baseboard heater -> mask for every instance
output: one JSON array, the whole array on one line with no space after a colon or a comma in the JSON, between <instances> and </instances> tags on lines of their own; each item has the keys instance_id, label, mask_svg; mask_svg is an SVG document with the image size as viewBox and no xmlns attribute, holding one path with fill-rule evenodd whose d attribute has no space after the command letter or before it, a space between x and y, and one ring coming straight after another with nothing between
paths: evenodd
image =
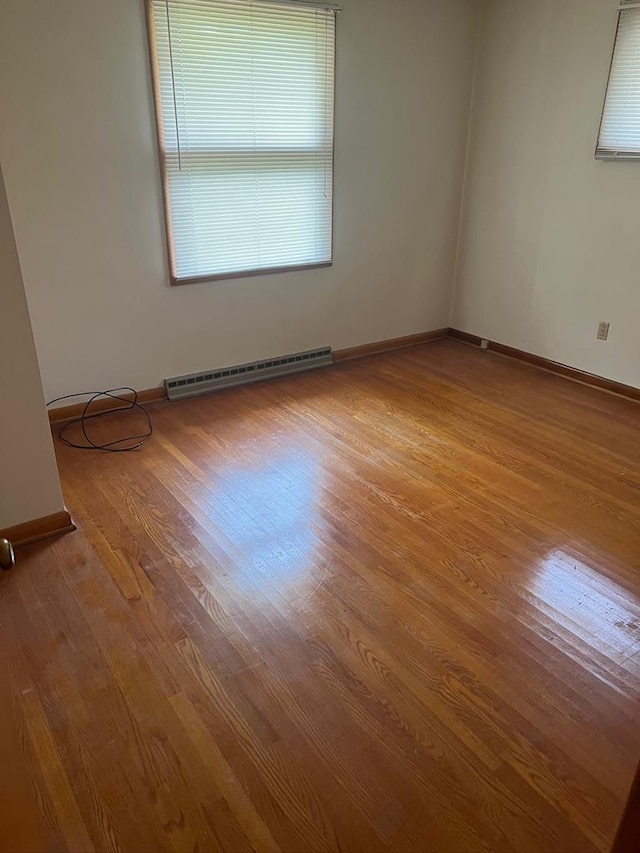
<instances>
[{"instance_id":1,"label":"baseboard heater","mask_svg":"<svg viewBox=\"0 0 640 853\"><path fill-rule=\"evenodd\" d=\"M333 363L332 351L329 346L320 349L307 351L223 368L166 379L164 383L166 394L169 400L176 400L205 394L225 388L327 366Z\"/></svg>"}]
</instances>

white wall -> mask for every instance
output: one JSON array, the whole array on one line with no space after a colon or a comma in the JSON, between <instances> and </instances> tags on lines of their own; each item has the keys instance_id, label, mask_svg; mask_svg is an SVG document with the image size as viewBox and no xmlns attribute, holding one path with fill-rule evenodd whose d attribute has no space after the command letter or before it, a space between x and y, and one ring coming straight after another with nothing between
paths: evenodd
<instances>
[{"instance_id":1,"label":"white wall","mask_svg":"<svg viewBox=\"0 0 640 853\"><path fill-rule=\"evenodd\" d=\"M49 425L43 398L38 366L2 174L0 169L0 465L0 530L64 510Z\"/></svg>"},{"instance_id":2,"label":"white wall","mask_svg":"<svg viewBox=\"0 0 640 853\"><path fill-rule=\"evenodd\" d=\"M476 30L476 0L345 0L338 27L337 144L335 200L335 263L332 269L169 288L142 0L3 0L0 7L0 150L47 397L123 384L146 389L168 376L328 344L338 348L445 327L448 322Z\"/></svg>"},{"instance_id":3,"label":"white wall","mask_svg":"<svg viewBox=\"0 0 640 853\"><path fill-rule=\"evenodd\" d=\"M640 163L602 163L593 159L615 31L618 0L488 0L484 4L457 279L451 326L632 385L640 386L640 240L638 234L640 191ZM595 340L598 320L612 322L609 342Z\"/></svg>"}]
</instances>

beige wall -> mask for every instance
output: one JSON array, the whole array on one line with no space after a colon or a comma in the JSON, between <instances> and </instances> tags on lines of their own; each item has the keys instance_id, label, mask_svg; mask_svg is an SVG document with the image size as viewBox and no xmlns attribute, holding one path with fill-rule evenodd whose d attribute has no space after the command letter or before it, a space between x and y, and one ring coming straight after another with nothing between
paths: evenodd
<instances>
[{"instance_id":1,"label":"beige wall","mask_svg":"<svg viewBox=\"0 0 640 853\"><path fill-rule=\"evenodd\" d=\"M38 366L3 179L0 171L0 465L0 530L63 510L63 505L51 436L45 409Z\"/></svg>"},{"instance_id":2,"label":"beige wall","mask_svg":"<svg viewBox=\"0 0 640 853\"><path fill-rule=\"evenodd\" d=\"M453 301L452 326L626 383L640 386L640 241L637 236L640 193L640 163L602 163L593 159L616 24L616 0L487 0L484 5L456 289ZM612 322L609 342L595 340L598 320Z\"/></svg>"},{"instance_id":3,"label":"beige wall","mask_svg":"<svg viewBox=\"0 0 640 853\"><path fill-rule=\"evenodd\" d=\"M448 323L476 30L476 0L345 0L338 28L337 145L335 201L335 265L330 269L170 288L168 282L142 0L2 0L0 10L0 149L47 396L127 384L140 388L154 386L167 376L329 344L338 348L444 327Z\"/></svg>"}]
</instances>

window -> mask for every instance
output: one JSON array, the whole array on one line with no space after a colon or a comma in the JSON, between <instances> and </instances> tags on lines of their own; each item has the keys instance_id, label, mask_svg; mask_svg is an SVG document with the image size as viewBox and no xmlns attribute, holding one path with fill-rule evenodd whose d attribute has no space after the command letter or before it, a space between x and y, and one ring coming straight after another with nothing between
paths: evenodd
<instances>
[{"instance_id":1,"label":"window","mask_svg":"<svg viewBox=\"0 0 640 853\"><path fill-rule=\"evenodd\" d=\"M336 7L302 0L147 0L172 282L181 283L257 273L330 265L332 258L333 133Z\"/></svg>"},{"instance_id":2,"label":"window","mask_svg":"<svg viewBox=\"0 0 640 853\"><path fill-rule=\"evenodd\" d=\"M603 159L631 159L640 157L640 3L635 0L622 0L620 5L618 26L606 98L596 153L596 157Z\"/></svg>"}]
</instances>

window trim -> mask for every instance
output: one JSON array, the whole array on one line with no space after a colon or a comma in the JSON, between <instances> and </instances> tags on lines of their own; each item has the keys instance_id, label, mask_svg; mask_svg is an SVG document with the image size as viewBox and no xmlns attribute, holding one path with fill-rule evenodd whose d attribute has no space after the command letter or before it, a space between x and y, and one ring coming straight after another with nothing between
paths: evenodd
<instances>
[{"instance_id":1,"label":"window trim","mask_svg":"<svg viewBox=\"0 0 640 853\"><path fill-rule=\"evenodd\" d=\"M333 187L331 203L331 256L329 260L299 265L291 265L209 274L200 276L178 277L175 272L176 268L169 191L169 183L166 156L164 149L159 67L153 17L152 0L144 0L149 59L151 72L158 158L162 191L166 244L170 286L178 286L292 272L333 267L335 248L335 138L337 59L337 13L336 16L336 43L334 53L333 101L332 175ZM342 12L342 6L313 0L281 0L287 5L315 6L337 12Z\"/></svg>"},{"instance_id":2,"label":"window trim","mask_svg":"<svg viewBox=\"0 0 640 853\"><path fill-rule=\"evenodd\" d=\"M609 68L598 130L597 141L594 156L596 160L606 162L627 162L640 161L640 151L619 151L601 147L600 142L607 100L611 82L621 21L622 12L631 9L640 8L640 0L620 0L616 9L617 17Z\"/></svg>"},{"instance_id":3,"label":"window trim","mask_svg":"<svg viewBox=\"0 0 640 853\"><path fill-rule=\"evenodd\" d=\"M176 278L172 271L170 274L171 285L176 286L228 280L258 276L279 274L287 272L294 272L315 269L328 268L333 266L333 257L330 261L326 261L301 265L295 265L253 269L245 271L238 271L207 275Z\"/></svg>"}]
</instances>

